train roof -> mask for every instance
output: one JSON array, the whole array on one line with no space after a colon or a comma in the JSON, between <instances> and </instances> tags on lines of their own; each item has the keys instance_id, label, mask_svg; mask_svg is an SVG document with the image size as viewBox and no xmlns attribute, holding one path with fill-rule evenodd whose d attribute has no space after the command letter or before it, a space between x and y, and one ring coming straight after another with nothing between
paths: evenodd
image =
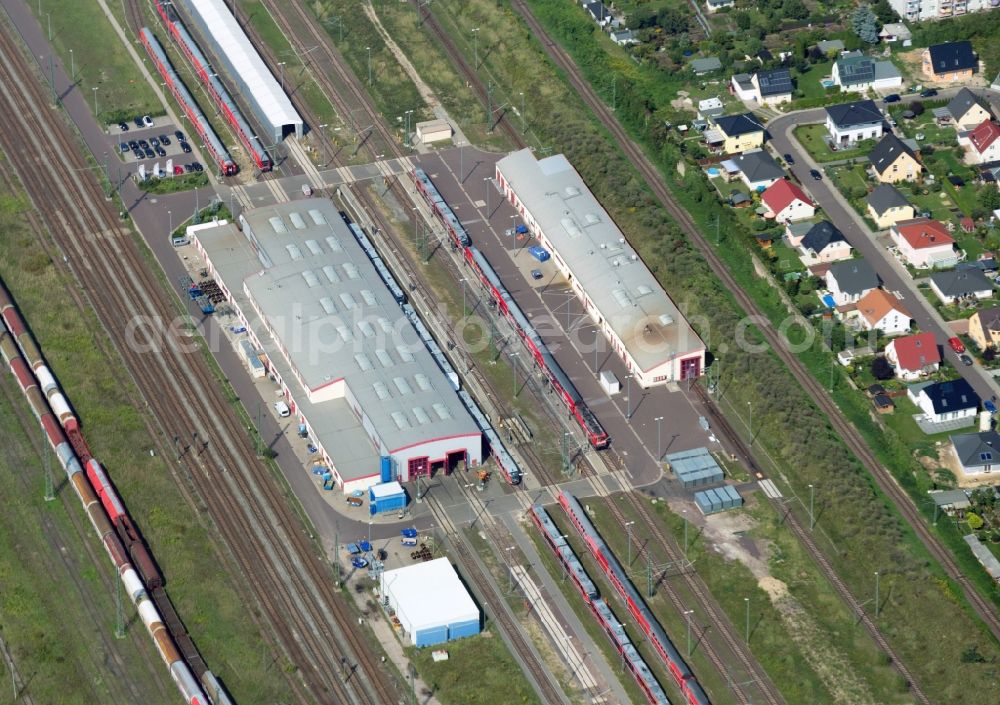
<instances>
[{"instance_id":1,"label":"train roof","mask_svg":"<svg viewBox=\"0 0 1000 705\"><path fill-rule=\"evenodd\" d=\"M653 274L630 246L624 235L564 155L554 155L537 161L529 148L513 153L498 161L497 170L519 199L553 248L553 254L561 259L642 370L653 369L676 357L705 347Z\"/></svg>"},{"instance_id":2,"label":"train roof","mask_svg":"<svg viewBox=\"0 0 1000 705\"><path fill-rule=\"evenodd\" d=\"M245 316L256 316L250 325L288 386L298 382L304 394L292 392L299 404L308 401L312 408L302 411L314 428L329 404L337 401L334 389L343 379L371 431L343 439L361 447L332 448L324 441L324 448L350 453L373 450L370 438L378 436L388 452L445 437L482 436L477 426L333 205L327 199L308 199L246 211L242 217L243 234L233 226L202 229L193 234L220 280L235 297ZM348 407L352 427L365 426ZM342 420L330 419L331 434Z\"/></svg>"}]
</instances>

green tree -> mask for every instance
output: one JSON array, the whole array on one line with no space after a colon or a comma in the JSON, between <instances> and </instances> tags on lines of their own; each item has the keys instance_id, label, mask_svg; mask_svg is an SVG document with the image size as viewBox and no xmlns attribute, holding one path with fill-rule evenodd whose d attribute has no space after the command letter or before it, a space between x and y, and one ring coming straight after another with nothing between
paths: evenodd
<instances>
[{"instance_id":1,"label":"green tree","mask_svg":"<svg viewBox=\"0 0 1000 705\"><path fill-rule=\"evenodd\" d=\"M879 356L874 358L871 364L871 372L874 378L878 380L888 380L894 378L894 370L891 364L884 356Z\"/></svg>"},{"instance_id":2,"label":"green tree","mask_svg":"<svg viewBox=\"0 0 1000 705\"><path fill-rule=\"evenodd\" d=\"M983 527L984 522L982 518L977 514L970 512L966 514L966 521L971 529L975 531Z\"/></svg>"},{"instance_id":3,"label":"green tree","mask_svg":"<svg viewBox=\"0 0 1000 705\"><path fill-rule=\"evenodd\" d=\"M891 6L888 0L876 0L871 7L877 18L880 25L896 22L898 18L896 13Z\"/></svg>"},{"instance_id":4,"label":"green tree","mask_svg":"<svg viewBox=\"0 0 1000 705\"><path fill-rule=\"evenodd\" d=\"M913 112L914 116L918 116L922 115L925 111L925 107L922 101L917 100L910 103L908 109Z\"/></svg>"},{"instance_id":5,"label":"green tree","mask_svg":"<svg viewBox=\"0 0 1000 705\"><path fill-rule=\"evenodd\" d=\"M995 182L986 185L981 189L978 195L979 204L986 210L991 212L1000 208L1000 190Z\"/></svg>"},{"instance_id":6,"label":"green tree","mask_svg":"<svg viewBox=\"0 0 1000 705\"><path fill-rule=\"evenodd\" d=\"M785 18L792 19L806 19L809 15L809 10L801 0L785 0L782 4L782 14Z\"/></svg>"},{"instance_id":7,"label":"green tree","mask_svg":"<svg viewBox=\"0 0 1000 705\"><path fill-rule=\"evenodd\" d=\"M744 31L749 29L751 25L751 20L749 12L740 12L735 14L735 20L736 24L739 29Z\"/></svg>"},{"instance_id":8,"label":"green tree","mask_svg":"<svg viewBox=\"0 0 1000 705\"><path fill-rule=\"evenodd\" d=\"M875 14L868 5L860 5L851 16L851 22L853 33L863 41L869 44L874 44L878 42L878 24Z\"/></svg>"}]
</instances>

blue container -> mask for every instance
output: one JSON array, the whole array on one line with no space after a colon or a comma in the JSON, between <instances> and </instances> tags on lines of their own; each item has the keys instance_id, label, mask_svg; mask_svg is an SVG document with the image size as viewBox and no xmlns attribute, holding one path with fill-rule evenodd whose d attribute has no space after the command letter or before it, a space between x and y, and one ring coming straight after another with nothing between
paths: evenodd
<instances>
[{"instance_id":1,"label":"blue container","mask_svg":"<svg viewBox=\"0 0 1000 705\"><path fill-rule=\"evenodd\" d=\"M480 631L480 624L478 619L449 625L448 634L448 639L451 640L477 635Z\"/></svg>"},{"instance_id":2,"label":"blue container","mask_svg":"<svg viewBox=\"0 0 1000 705\"><path fill-rule=\"evenodd\" d=\"M394 479L393 472L392 460L391 456L381 456L380 473L380 479L382 483L390 482Z\"/></svg>"},{"instance_id":3,"label":"blue container","mask_svg":"<svg viewBox=\"0 0 1000 705\"><path fill-rule=\"evenodd\" d=\"M417 631L415 635L415 646L420 647L432 646L448 641L448 626L441 626L424 629Z\"/></svg>"}]
</instances>

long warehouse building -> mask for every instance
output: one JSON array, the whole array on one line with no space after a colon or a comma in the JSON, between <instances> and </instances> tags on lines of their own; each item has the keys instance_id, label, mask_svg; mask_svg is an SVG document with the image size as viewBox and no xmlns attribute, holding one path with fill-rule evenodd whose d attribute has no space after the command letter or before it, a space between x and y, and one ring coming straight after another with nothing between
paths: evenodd
<instances>
[{"instance_id":1,"label":"long warehouse building","mask_svg":"<svg viewBox=\"0 0 1000 705\"><path fill-rule=\"evenodd\" d=\"M251 109L260 128L271 133L258 136L275 145L291 132L300 138L303 134L303 121L280 84L271 73L232 13L223 0L174 0L173 5L182 9L228 77L235 82L238 93Z\"/></svg>"},{"instance_id":2,"label":"long warehouse building","mask_svg":"<svg viewBox=\"0 0 1000 705\"><path fill-rule=\"evenodd\" d=\"M496 177L504 195L520 214L529 230L551 254L552 258L591 318L621 357L634 380L644 388L698 377L704 369L706 347L649 269L564 155L554 155L537 161L529 148L512 153L496 163Z\"/></svg>"},{"instance_id":3,"label":"long warehouse building","mask_svg":"<svg viewBox=\"0 0 1000 705\"><path fill-rule=\"evenodd\" d=\"M193 243L258 350L270 376L275 380L295 422L304 425L319 457L332 472L338 486L348 493L392 480L408 481L439 468L449 471L461 463L472 469L482 464L482 433L334 206L326 199L307 199L245 211L240 218L242 231L233 224L190 228Z\"/></svg>"}]
</instances>

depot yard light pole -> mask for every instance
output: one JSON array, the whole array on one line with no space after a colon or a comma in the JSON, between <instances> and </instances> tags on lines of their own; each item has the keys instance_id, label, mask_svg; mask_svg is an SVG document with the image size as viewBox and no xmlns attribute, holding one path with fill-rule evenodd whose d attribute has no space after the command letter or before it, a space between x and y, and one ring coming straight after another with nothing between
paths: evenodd
<instances>
[{"instance_id":1,"label":"depot yard light pole","mask_svg":"<svg viewBox=\"0 0 1000 705\"><path fill-rule=\"evenodd\" d=\"M874 609L875 617L877 620L879 615L880 601L880 597L879 593L880 585L880 575L879 571L874 571L875 581L875 604Z\"/></svg>"},{"instance_id":2,"label":"depot yard light pole","mask_svg":"<svg viewBox=\"0 0 1000 705\"><path fill-rule=\"evenodd\" d=\"M97 92L99 87L96 86L92 88L94 101L94 113L95 119L98 119L98 96Z\"/></svg>"},{"instance_id":3,"label":"depot yard light pole","mask_svg":"<svg viewBox=\"0 0 1000 705\"><path fill-rule=\"evenodd\" d=\"M744 598L746 609L746 623L745 642L748 646L749 643L750 631L750 600L749 596Z\"/></svg>"},{"instance_id":4,"label":"depot yard light pole","mask_svg":"<svg viewBox=\"0 0 1000 705\"><path fill-rule=\"evenodd\" d=\"M626 375L627 389L627 408L626 419L631 419L632 415L631 398L631 382L633 375L629 374L630 375Z\"/></svg>"},{"instance_id":5,"label":"depot yard light pole","mask_svg":"<svg viewBox=\"0 0 1000 705\"><path fill-rule=\"evenodd\" d=\"M518 393L517 361L519 353L517 350L510 353L512 365L511 363L513 386L513 395L516 400Z\"/></svg>"},{"instance_id":6,"label":"depot yard light pole","mask_svg":"<svg viewBox=\"0 0 1000 705\"><path fill-rule=\"evenodd\" d=\"M513 593L512 576L512 569L511 556L510 552L515 549L515 546L511 546L504 549L505 553L508 570L508 594Z\"/></svg>"},{"instance_id":7,"label":"depot yard light pole","mask_svg":"<svg viewBox=\"0 0 1000 705\"><path fill-rule=\"evenodd\" d=\"M75 81L75 63L74 50L70 48L69 52L71 57L71 81Z\"/></svg>"},{"instance_id":8,"label":"depot yard light pole","mask_svg":"<svg viewBox=\"0 0 1000 705\"><path fill-rule=\"evenodd\" d=\"M484 182L486 194L487 214L487 221L489 218L491 210L490 203L490 195L489 182L492 177L484 177Z\"/></svg>"},{"instance_id":9,"label":"depot yard light pole","mask_svg":"<svg viewBox=\"0 0 1000 705\"><path fill-rule=\"evenodd\" d=\"M371 47L366 45L367 57L368 79L369 85L372 85L372 75L371 52Z\"/></svg>"},{"instance_id":10,"label":"depot yard light pole","mask_svg":"<svg viewBox=\"0 0 1000 705\"><path fill-rule=\"evenodd\" d=\"M627 567L630 567L632 562L632 540L631 527L635 524L634 520L625 523L625 527L627 536L628 549L627 558Z\"/></svg>"},{"instance_id":11,"label":"depot yard light pole","mask_svg":"<svg viewBox=\"0 0 1000 705\"><path fill-rule=\"evenodd\" d=\"M691 656L692 646L691 623L691 615L693 614L693 610L686 610L683 614L685 615L687 623L687 655L689 659Z\"/></svg>"},{"instance_id":12,"label":"depot yard light pole","mask_svg":"<svg viewBox=\"0 0 1000 705\"><path fill-rule=\"evenodd\" d=\"M478 70L479 65L478 52L478 39L480 28L476 27L471 29L472 34L473 32L474 44L474 70Z\"/></svg>"},{"instance_id":13,"label":"depot yard light pole","mask_svg":"<svg viewBox=\"0 0 1000 705\"><path fill-rule=\"evenodd\" d=\"M656 459L658 464L663 454L661 442L661 432L662 422L665 417L659 416L654 419L657 423L657 446Z\"/></svg>"},{"instance_id":14,"label":"depot yard light pole","mask_svg":"<svg viewBox=\"0 0 1000 705\"><path fill-rule=\"evenodd\" d=\"M284 68L287 62L283 61L276 64L279 66L280 74L280 83L282 92L286 91L285 90L284 81Z\"/></svg>"},{"instance_id":15,"label":"depot yard light pole","mask_svg":"<svg viewBox=\"0 0 1000 705\"><path fill-rule=\"evenodd\" d=\"M752 449L753 441L752 416L752 401L747 401L749 411L748 414L748 427L749 445Z\"/></svg>"},{"instance_id":16,"label":"depot yard light pole","mask_svg":"<svg viewBox=\"0 0 1000 705\"><path fill-rule=\"evenodd\" d=\"M171 237L173 236L172 217L172 211L168 209L168 236Z\"/></svg>"},{"instance_id":17,"label":"depot yard light pole","mask_svg":"<svg viewBox=\"0 0 1000 705\"><path fill-rule=\"evenodd\" d=\"M810 492L810 505L809 509L810 523L810 530L813 531L815 523L814 510L814 493L815 489L813 483L808 485Z\"/></svg>"}]
</instances>

